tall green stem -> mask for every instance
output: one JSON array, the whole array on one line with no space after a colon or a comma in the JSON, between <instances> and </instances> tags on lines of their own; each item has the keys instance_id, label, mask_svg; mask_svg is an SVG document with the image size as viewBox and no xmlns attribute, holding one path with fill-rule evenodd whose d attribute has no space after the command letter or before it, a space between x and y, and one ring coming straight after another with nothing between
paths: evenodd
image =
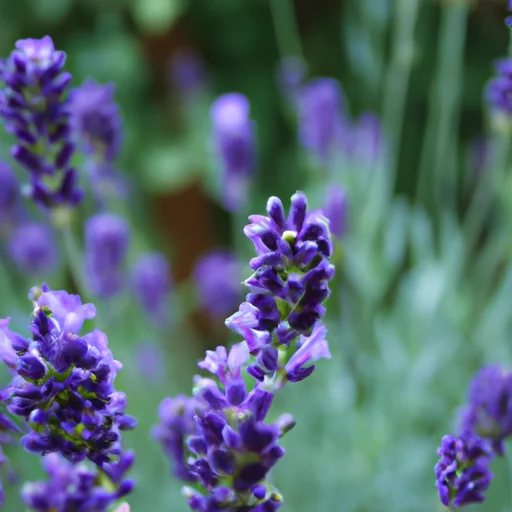
<instances>
[{"instance_id":1,"label":"tall green stem","mask_svg":"<svg viewBox=\"0 0 512 512\"><path fill-rule=\"evenodd\" d=\"M274 28L281 57L294 56L302 57L302 49L293 2L292 0L270 0L270 6L272 13Z\"/></svg>"},{"instance_id":2,"label":"tall green stem","mask_svg":"<svg viewBox=\"0 0 512 512\"><path fill-rule=\"evenodd\" d=\"M70 226L65 226L60 229L59 232L61 236L64 249L69 270L70 270L74 283L78 290L83 300L89 296L89 289L86 283L83 273L83 259L82 252L75 238Z\"/></svg>"},{"instance_id":3,"label":"tall green stem","mask_svg":"<svg viewBox=\"0 0 512 512\"><path fill-rule=\"evenodd\" d=\"M385 81L383 112L383 119L385 131L389 145L389 179L387 183L389 196L391 196L394 190L400 147L409 80L414 54L414 33L419 12L420 0L396 0L395 5L392 50L391 60L386 74Z\"/></svg>"},{"instance_id":4,"label":"tall green stem","mask_svg":"<svg viewBox=\"0 0 512 512\"><path fill-rule=\"evenodd\" d=\"M457 135L460 116L460 95L463 72L463 63L468 11L468 5L463 2L443 5L439 35L438 52L435 83L430 97L427 124L422 152L416 198L428 201L428 194L432 192L437 203L435 207L442 207L446 198L441 196L442 187L447 185L450 192L450 201L453 205L456 187L457 167Z\"/></svg>"}]
</instances>

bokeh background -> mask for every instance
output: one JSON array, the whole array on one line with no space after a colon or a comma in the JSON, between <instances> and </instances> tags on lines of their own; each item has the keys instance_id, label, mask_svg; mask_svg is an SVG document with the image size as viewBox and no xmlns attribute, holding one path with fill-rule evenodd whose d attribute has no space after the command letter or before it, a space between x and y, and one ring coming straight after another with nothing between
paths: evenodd
<instances>
[{"instance_id":1,"label":"bokeh background","mask_svg":"<svg viewBox=\"0 0 512 512\"><path fill-rule=\"evenodd\" d=\"M132 473L138 487L129 500L133 511L187 511L169 464L150 434L161 398L189 392L196 362L205 349L234 340L219 317L200 304L192 275L199 259L211 249L235 247L241 263L237 283L247 275L252 246L240 237L241 219L223 209L219 193L218 167L213 154L209 107L219 94L238 90L249 98L256 127L258 165L244 212L262 213L270 194L287 199L297 188L307 191L314 207L322 207L327 189L333 182L345 186L349 194L348 227L337 248L338 271L328 309L329 340L334 358L320 363L312 379L286 389L277 401L275 415L289 410L299 423L284 443L288 453L275 470L274 481L285 497L284 511L429 512L441 509L435 488L433 468L441 435L453 430L457 407L464 403L467 383L481 364L497 361L510 364L512 279L510 225L511 201L510 158L490 166L481 141L510 138L493 121L482 97L485 84L493 74L493 61L507 53L509 35L503 21L507 13L507 1L421 0L0 0L0 56L8 56L16 39L51 35L57 47L68 54L67 66L77 87L89 76L101 83L114 83L123 119L124 143L118 165L130 192L112 207L127 217L133 230L130 262L147 249L167 253L175 285L168 312L170 325L161 329L143 316L130 289L112 301L98 301L98 326L106 330L115 356L125 364L117 386L128 394L129 412L140 420L136 430L126 434L126 443L137 450L137 463ZM301 57L306 66L305 80L323 75L338 78L345 92L347 116L355 119L363 112L374 112L382 120L382 156L371 164L335 162L328 173L297 141L297 115L278 79L284 57ZM11 316L16 328L25 333L30 303L24 299L29 288L43 280L53 286L76 290L77 284L63 262L51 276L27 276L6 258L0 288L0 317ZM7 448L16 476L7 488L6 511L23 510L16 493L18 483L43 476L36 457ZM493 466L496 477L482 510L499 511L511 508L506 462L498 459ZM11 139L1 132L0 157L8 162ZM76 223L77 234L90 210L83 208Z\"/></svg>"}]
</instances>

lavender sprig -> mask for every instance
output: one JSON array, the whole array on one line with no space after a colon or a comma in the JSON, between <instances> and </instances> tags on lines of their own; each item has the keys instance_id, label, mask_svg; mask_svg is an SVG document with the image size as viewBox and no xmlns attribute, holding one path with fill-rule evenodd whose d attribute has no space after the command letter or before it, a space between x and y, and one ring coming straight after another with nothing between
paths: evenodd
<instances>
[{"instance_id":1,"label":"lavender sprig","mask_svg":"<svg viewBox=\"0 0 512 512\"><path fill-rule=\"evenodd\" d=\"M42 455L58 452L70 461L76 463L88 458L105 471L110 464L116 463L121 455L121 432L135 427L135 419L125 414L126 398L124 394L115 390L114 381L117 371L123 366L111 356L106 335L97 329L81 336L80 332L85 320L95 318L95 307L91 304L82 304L79 296L71 295L64 291L51 291L47 286L31 289L30 296L34 305L30 340L10 330L5 319L0 325L5 340L0 355L5 363L16 374L2 395L10 413L25 420L29 431L20 441L26 450Z\"/></svg>"},{"instance_id":2,"label":"lavender sprig","mask_svg":"<svg viewBox=\"0 0 512 512\"><path fill-rule=\"evenodd\" d=\"M64 71L65 52L56 51L52 40L48 35L40 39L28 39L17 41L15 49L5 61L0 61L0 80L5 86L0 93L0 111L6 130L15 136L18 142L12 147L12 156L28 171L31 180L30 197L45 210L52 210L58 207L72 208L82 199L82 191L78 188L76 171L70 164L75 147L70 138L67 92L71 78L70 74Z\"/></svg>"},{"instance_id":3,"label":"lavender sprig","mask_svg":"<svg viewBox=\"0 0 512 512\"><path fill-rule=\"evenodd\" d=\"M243 231L255 245L258 256L250 262L255 273L245 282L251 291L237 313L225 321L228 326L244 337L243 341L234 345L229 352L222 345L214 351L207 351L205 359L198 364L199 368L210 373L209 377L195 376L193 398L180 397L163 401L160 408L160 424L155 427L153 434L173 460L175 475L195 485L182 489L191 509L203 512L219 511L244 512L273 512L281 506L283 498L269 481L269 472L285 452L279 440L296 425L293 417L286 413L272 423L265 422L276 391L289 382L301 381L315 369L310 363L319 358L330 356L325 336L326 330L320 320L325 311L322 303L329 295L328 281L334 276L334 268L329 262L332 246L328 220L319 212L307 212L306 196L299 192L293 196L288 219L279 198L270 198L267 208L270 217L250 216L251 224Z\"/></svg>"}]
</instances>

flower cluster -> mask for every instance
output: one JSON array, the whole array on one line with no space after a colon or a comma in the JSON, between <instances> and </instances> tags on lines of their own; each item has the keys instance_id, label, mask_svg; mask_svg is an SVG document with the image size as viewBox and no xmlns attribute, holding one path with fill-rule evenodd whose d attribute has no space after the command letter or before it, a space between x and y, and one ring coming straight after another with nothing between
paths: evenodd
<instances>
[{"instance_id":1,"label":"flower cluster","mask_svg":"<svg viewBox=\"0 0 512 512\"><path fill-rule=\"evenodd\" d=\"M492 475L488 468L489 463L492 458L492 451L487 442L475 436L468 436L454 437L449 434L443 437L441 446L437 452L441 458L436 465L435 470L437 481L437 486L441 501L446 506L457 508L464 505L483 502L485 498L484 494L490 483Z\"/></svg>"},{"instance_id":2,"label":"flower cluster","mask_svg":"<svg viewBox=\"0 0 512 512\"><path fill-rule=\"evenodd\" d=\"M508 116L512 114L512 59L508 58L509 59L502 59L495 64L497 75L489 81L486 91L486 98L492 109L497 112Z\"/></svg>"},{"instance_id":3,"label":"flower cluster","mask_svg":"<svg viewBox=\"0 0 512 512\"><path fill-rule=\"evenodd\" d=\"M468 392L468 404L463 411L462 418L461 431L480 436L492 442L492 446L495 452L500 455L504 455L504 440L512 434L512 372L501 366L497 364L484 367L477 373L470 384Z\"/></svg>"},{"instance_id":4,"label":"flower cluster","mask_svg":"<svg viewBox=\"0 0 512 512\"><path fill-rule=\"evenodd\" d=\"M133 482L123 477L133 464L134 456L132 452L124 452L118 462L104 465L101 471L97 469L91 469L84 463L73 465L58 455L53 453L42 458L43 466L49 477L49 482L31 482L24 485L21 492L21 497L28 508L36 512L67 512L73 510L107 512L110 506L133 489Z\"/></svg>"},{"instance_id":5,"label":"flower cluster","mask_svg":"<svg viewBox=\"0 0 512 512\"><path fill-rule=\"evenodd\" d=\"M504 455L505 451L504 440L512 434L512 372L497 364L482 367L471 381L468 391L468 403L462 410L460 417L460 437L444 436L439 453L441 459L436 466L437 484L442 503L448 506L453 503L454 508L465 504L484 501L484 494L492 479L492 475L488 469L489 462L496 455Z\"/></svg>"},{"instance_id":6,"label":"flower cluster","mask_svg":"<svg viewBox=\"0 0 512 512\"><path fill-rule=\"evenodd\" d=\"M258 359L248 367L249 374L262 382L265 376L274 375L274 386L281 386L287 381L300 381L312 373L315 366L303 366L317 359L330 356L325 336L326 329L319 321L325 312L324 302L330 294L329 282L334 276L334 266L329 262L333 249L328 219L319 211L307 212L307 199L303 193L297 192L291 199L291 208L287 218L281 201L275 197L270 198L267 205L268 216L254 215L249 217L251 223L243 231L253 243L258 255L249 262L254 274L244 282L251 291L236 313L225 322L228 327L244 337L251 354Z\"/></svg>"},{"instance_id":7,"label":"flower cluster","mask_svg":"<svg viewBox=\"0 0 512 512\"><path fill-rule=\"evenodd\" d=\"M47 210L60 206L75 206L82 199L82 192L77 186L77 175L70 163L75 147L70 137L67 91L72 76L63 70L66 54L56 50L50 37L46 36L39 40L33 39L20 40L16 44L16 48L5 61L0 61L0 80L5 86L0 95L0 114L3 118L6 130L16 137L17 142L12 149L12 156L30 173L31 183L30 194L34 201Z\"/></svg>"},{"instance_id":8,"label":"flower cluster","mask_svg":"<svg viewBox=\"0 0 512 512\"><path fill-rule=\"evenodd\" d=\"M220 160L222 169L224 202L226 207L231 211L237 211L244 206L247 195L249 179L252 174L255 164L255 148L253 123L250 118L250 105L248 100L244 95L237 93L228 93L216 99L211 108L211 115L215 148Z\"/></svg>"},{"instance_id":9,"label":"flower cluster","mask_svg":"<svg viewBox=\"0 0 512 512\"><path fill-rule=\"evenodd\" d=\"M115 88L113 84L100 85L89 79L80 87L75 89L71 92L69 110L71 135L75 143L83 149L88 158L86 164L93 192L98 200L103 203L111 190L116 193L123 194L126 187L122 179L118 174L114 163L119 153L122 137L121 121L118 107L114 99Z\"/></svg>"},{"instance_id":10,"label":"flower cluster","mask_svg":"<svg viewBox=\"0 0 512 512\"><path fill-rule=\"evenodd\" d=\"M282 505L283 498L270 483L268 473L285 452L279 440L296 425L290 414L284 414L273 423L265 422L276 391L288 382L299 381L310 375L314 368L310 363L318 358L330 356L325 336L326 330L320 321L325 310L322 303L329 295L328 281L333 277L334 269L329 260L332 250L328 220L318 211L307 212L306 196L299 192L293 196L288 219L279 198L271 198L268 203L268 217L254 215L243 232L254 243L258 256L250 261L254 274L245 282L251 291L237 313L226 321L228 326L243 336L244 340L234 345L229 352L222 345L214 351L207 351L205 359L198 364L199 368L210 373L210 377L195 376L193 398L164 399L160 408L160 423L153 432L173 460L175 474L184 480L194 482L194 489L186 486L183 491L191 509L199 511L273 512Z\"/></svg>"},{"instance_id":11,"label":"flower cluster","mask_svg":"<svg viewBox=\"0 0 512 512\"><path fill-rule=\"evenodd\" d=\"M130 229L126 221L118 215L111 213L100 213L88 219L85 226L85 272L88 277L92 292L101 297L111 297L122 289L125 277L123 271L124 260L128 250L130 241Z\"/></svg>"},{"instance_id":12,"label":"flower cluster","mask_svg":"<svg viewBox=\"0 0 512 512\"><path fill-rule=\"evenodd\" d=\"M47 286L32 289L30 295L34 305L30 340L9 329L7 320L1 326L4 339L9 341L2 344L1 356L5 364L16 373L3 395L10 413L24 419L29 427L29 433L22 437L21 442L26 450L43 455L57 451L74 464L88 458L100 467L116 462L121 453L121 431L133 428L136 420L125 414L126 396L114 389L114 378L122 365L113 358L106 335L98 329L83 335L79 334L85 320L95 318L95 307L91 304L82 304L79 296L70 295L64 291L52 291Z\"/></svg>"}]
</instances>

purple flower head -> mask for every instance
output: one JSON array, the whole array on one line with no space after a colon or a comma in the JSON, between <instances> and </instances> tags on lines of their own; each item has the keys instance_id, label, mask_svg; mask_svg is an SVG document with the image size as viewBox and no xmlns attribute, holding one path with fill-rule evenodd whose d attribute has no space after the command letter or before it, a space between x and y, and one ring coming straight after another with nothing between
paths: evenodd
<instances>
[{"instance_id":1,"label":"purple flower head","mask_svg":"<svg viewBox=\"0 0 512 512\"><path fill-rule=\"evenodd\" d=\"M20 189L18 181L14 173L9 165L3 162L0 162L0 224L2 225L13 220L17 212L19 204Z\"/></svg>"},{"instance_id":2,"label":"purple flower head","mask_svg":"<svg viewBox=\"0 0 512 512\"><path fill-rule=\"evenodd\" d=\"M141 342L136 349L135 356L139 377L149 382L156 384L161 383L165 375L166 370L165 359L165 354L161 347L155 343L149 342Z\"/></svg>"},{"instance_id":3,"label":"purple flower head","mask_svg":"<svg viewBox=\"0 0 512 512\"><path fill-rule=\"evenodd\" d=\"M346 150L349 157L364 164L371 165L378 163L382 156L383 150L382 129L380 119L375 115L371 113L363 113L352 128L346 142Z\"/></svg>"},{"instance_id":4,"label":"purple flower head","mask_svg":"<svg viewBox=\"0 0 512 512\"><path fill-rule=\"evenodd\" d=\"M207 253L196 263L193 274L194 281L198 291L199 300L203 308L215 318L224 318L235 310L242 294L241 277L241 265L236 255L230 251L224 250L215 250Z\"/></svg>"},{"instance_id":5,"label":"purple flower head","mask_svg":"<svg viewBox=\"0 0 512 512\"><path fill-rule=\"evenodd\" d=\"M512 58L506 58L498 61L495 66L497 73L495 77L490 80L485 91L486 100L492 110L506 115L508 116L512 114Z\"/></svg>"},{"instance_id":6,"label":"purple flower head","mask_svg":"<svg viewBox=\"0 0 512 512\"><path fill-rule=\"evenodd\" d=\"M85 464L73 465L56 454L51 454L44 457L42 461L45 470L49 478L48 482L31 482L24 485L21 492L22 499L27 507L35 512L66 512L74 510L105 512L120 498L131 492L134 483L130 480L111 481L109 488L103 487L97 469L91 469ZM121 477L131 465L131 463L123 470Z\"/></svg>"},{"instance_id":7,"label":"purple flower head","mask_svg":"<svg viewBox=\"0 0 512 512\"><path fill-rule=\"evenodd\" d=\"M69 137L69 115L66 94L72 75L63 71L65 53L56 50L50 37L46 36L39 40L33 39L21 40L16 43L16 48L5 61L0 61L0 80L5 86L0 95L0 114L3 118L5 129L16 137L17 142L12 149L12 155L29 173L31 181L30 195L35 202L45 209L74 206L81 200L83 193L77 186L77 175L70 162L75 148Z\"/></svg>"},{"instance_id":8,"label":"purple flower head","mask_svg":"<svg viewBox=\"0 0 512 512\"><path fill-rule=\"evenodd\" d=\"M196 53L190 50L181 50L172 55L170 61L170 80L183 97L192 97L197 93L204 89L207 77L206 69L202 60Z\"/></svg>"},{"instance_id":9,"label":"purple flower head","mask_svg":"<svg viewBox=\"0 0 512 512\"><path fill-rule=\"evenodd\" d=\"M277 368L278 349L287 350L299 335L310 336L325 311L322 303L330 294L328 283L334 276L334 269L329 260L332 253L332 246L329 222L320 211L307 211L307 199L303 193L298 192L292 197L290 211L287 218L281 201L275 197L270 198L267 205L268 217L253 215L249 217L251 223L243 229L247 237L253 242L258 256L251 260L250 265L254 273L245 283L251 291L239 311L226 320L227 326L244 337L252 354L257 356L264 347L260 363L273 373Z\"/></svg>"},{"instance_id":10,"label":"purple flower head","mask_svg":"<svg viewBox=\"0 0 512 512\"><path fill-rule=\"evenodd\" d=\"M224 204L230 211L237 211L245 204L250 180L255 164L255 147L253 123L250 118L250 105L248 99L240 93L227 93L216 99L211 108L211 119L215 148L221 163L223 182Z\"/></svg>"},{"instance_id":11,"label":"purple flower head","mask_svg":"<svg viewBox=\"0 0 512 512\"><path fill-rule=\"evenodd\" d=\"M85 262L87 274L89 276L91 288L96 295L103 297L111 297L120 291L124 283L124 271L123 267L126 254L129 248L130 236L129 226L123 218L115 214L107 213L100 213L88 219L85 228Z\"/></svg>"},{"instance_id":12,"label":"purple flower head","mask_svg":"<svg viewBox=\"0 0 512 512\"><path fill-rule=\"evenodd\" d=\"M499 454L504 454L504 439L512 434L512 372L496 364L481 368L471 382L468 391L468 404L463 414L461 428L462 432L468 432L490 440L495 451Z\"/></svg>"},{"instance_id":13,"label":"purple flower head","mask_svg":"<svg viewBox=\"0 0 512 512\"><path fill-rule=\"evenodd\" d=\"M69 105L71 134L76 144L83 147L88 154L93 154L99 161L113 161L117 156L121 142L121 124L117 105L114 100L115 88L113 84L101 85L89 79L80 87L75 89L71 92Z\"/></svg>"},{"instance_id":14,"label":"purple flower head","mask_svg":"<svg viewBox=\"0 0 512 512\"><path fill-rule=\"evenodd\" d=\"M297 382L304 379L312 373L314 369L314 365L306 366L303 365L309 364L321 358L330 359L331 357L328 344L325 338L328 329L323 325L318 325L309 337L300 336L297 345L297 349L285 366L286 375L288 380L292 382Z\"/></svg>"},{"instance_id":15,"label":"purple flower head","mask_svg":"<svg viewBox=\"0 0 512 512\"><path fill-rule=\"evenodd\" d=\"M299 138L302 145L315 153L322 159L327 159L332 151L341 139L344 121L344 101L343 92L338 81L332 78L316 78L308 82L300 91L299 104L300 123L299 128Z\"/></svg>"},{"instance_id":16,"label":"purple flower head","mask_svg":"<svg viewBox=\"0 0 512 512\"><path fill-rule=\"evenodd\" d=\"M71 462L79 462L86 457L104 469L118 460L120 452L121 431L135 427L135 420L124 413L126 406L126 396L114 389L115 375L122 365L113 358L105 333L97 330L84 334L79 334L85 319L94 318L95 310L91 304L82 304L79 297L70 295L63 291L52 292L46 285L41 289L33 288L30 294L34 304L33 318L30 329L32 338L27 339L9 330L7 322L2 322L3 345L8 338L17 358L15 362L12 352L2 348L2 359L16 373L11 383L4 393L9 412L24 419L30 431L20 440L26 450L43 455L58 451Z\"/></svg>"},{"instance_id":17,"label":"purple flower head","mask_svg":"<svg viewBox=\"0 0 512 512\"><path fill-rule=\"evenodd\" d=\"M195 477L190 471L186 463L186 436L195 432L195 424L194 417L204 409L204 404L199 400L195 398L189 398L181 395L173 399L165 398L161 403L159 409L159 415L160 423L154 427L152 432L155 439L161 443L165 451L172 461L175 475L182 480L190 481L194 481Z\"/></svg>"},{"instance_id":18,"label":"purple flower head","mask_svg":"<svg viewBox=\"0 0 512 512\"><path fill-rule=\"evenodd\" d=\"M482 503L485 499L485 493L493 477L492 473L488 470L489 463L492 458L492 451L486 441L474 436L454 437L450 435L445 435L442 440L441 446L437 453L441 457L435 467L438 492L443 505L455 508L473 503Z\"/></svg>"},{"instance_id":19,"label":"purple flower head","mask_svg":"<svg viewBox=\"0 0 512 512\"><path fill-rule=\"evenodd\" d=\"M163 254L155 253L142 254L135 263L132 273L132 281L136 296L143 309L150 319L160 323L165 323L166 319L169 315L169 310L167 300L170 294L172 286L172 280L169 269L169 263L167 259Z\"/></svg>"},{"instance_id":20,"label":"purple flower head","mask_svg":"<svg viewBox=\"0 0 512 512\"><path fill-rule=\"evenodd\" d=\"M9 241L8 252L12 260L21 272L32 276L36 276L49 273L56 268L59 258L58 248L52 228L48 225L36 222L26 222L17 226Z\"/></svg>"},{"instance_id":21,"label":"purple flower head","mask_svg":"<svg viewBox=\"0 0 512 512\"><path fill-rule=\"evenodd\" d=\"M348 212L348 199L346 190L341 186L335 185L333 184L328 187L324 210L325 216L330 220L330 229L333 235L339 238L343 237L346 231L347 218Z\"/></svg>"}]
</instances>

